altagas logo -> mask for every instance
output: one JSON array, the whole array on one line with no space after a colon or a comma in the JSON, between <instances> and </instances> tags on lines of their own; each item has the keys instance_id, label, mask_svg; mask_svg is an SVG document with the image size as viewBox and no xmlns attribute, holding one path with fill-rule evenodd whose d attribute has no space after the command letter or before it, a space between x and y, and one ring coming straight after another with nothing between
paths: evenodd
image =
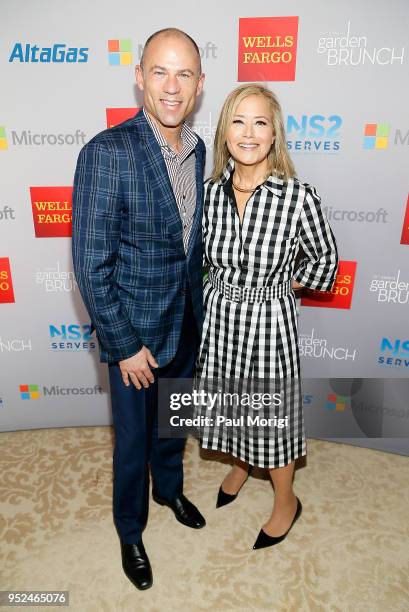
<instances>
[{"instance_id":1,"label":"altagas logo","mask_svg":"<svg viewBox=\"0 0 409 612\"><path fill-rule=\"evenodd\" d=\"M297 46L298 24L298 16L290 17L239 18L238 72L238 81L294 81L295 77Z\"/></svg>"},{"instance_id":2,"label":"altagas logo","mask_svg":"<svg viewBox=\"0 0 409 612\"><path fill-rule=\"evenodd\" d=\"M40 47L35 44L16 42L9 58L10 63L17 61L21 63L83 63L88 62L88 47L69 47L64 43L55 43L48 47Z\"/></svg>"},{"instance_id":3,"label":"altagas logo","mask_svg":"<svg viewBox=\"0 0 409 612\"><path fill-rule=\"evenodd\" d=\"M30 187L31 200L35 234L36 238L59 237L72 237L72 187Z\"/></svg>"}]
</instances>

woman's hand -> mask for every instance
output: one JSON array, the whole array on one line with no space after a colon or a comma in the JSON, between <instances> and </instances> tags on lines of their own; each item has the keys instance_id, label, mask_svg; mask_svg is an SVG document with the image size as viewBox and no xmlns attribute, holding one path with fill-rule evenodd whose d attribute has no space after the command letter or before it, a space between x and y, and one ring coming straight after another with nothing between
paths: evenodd
<instances>
[{"instance_id":1,"label":"woman's hand","mask_svg":"<svg viewBox=\"0 0 409 612\"><path fill-rule=\"evenodd\" d=\"M299 284L297 281L293 280L292 281L292 289L297 290L302 289L303 287L303 285Z\"/></svg>"}]
</instances>

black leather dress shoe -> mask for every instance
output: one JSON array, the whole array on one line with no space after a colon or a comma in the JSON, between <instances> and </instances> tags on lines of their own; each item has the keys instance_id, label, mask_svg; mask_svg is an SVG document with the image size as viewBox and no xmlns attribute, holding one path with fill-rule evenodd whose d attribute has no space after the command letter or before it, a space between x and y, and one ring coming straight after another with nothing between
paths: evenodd
<instances>
[{"instance_id":1,"label":"black leather dress shoe","mask_svg":"<svg viewBox=\"0 0 409 612\"><path fill-rule=\"evenodd\" d=\"M152 496L155 502L161 505L166 505L173 511L176 518L179 522L186 526L197 529L204 527L206 523L204 518L195 505L190 502L183 494L171 500L163 498L153 492Z\"/></svg>"},{"instance_id":2,"label":"black leather dress shoe","mask_svg":"<svg viewBox=\"0 0 409 612\"><path fill-rule=\"evenodd\" d=\"M122 565L125 573L128 578L138 589L143 590L150 588L153 582L152 572L150 563L143 544L142 540L137 544L128 544L121 542Z\"/></svg>"}]
</instances>

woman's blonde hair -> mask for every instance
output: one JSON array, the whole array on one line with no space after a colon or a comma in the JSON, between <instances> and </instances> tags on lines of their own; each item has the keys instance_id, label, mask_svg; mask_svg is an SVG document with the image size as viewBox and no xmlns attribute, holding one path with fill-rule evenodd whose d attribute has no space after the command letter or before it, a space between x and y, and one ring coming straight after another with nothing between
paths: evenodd
<instances>
[{"instance_id":1,"label":"woman's blonde hair","mask_svg":"<svg viewBox=\"0 0 409 612\"><path fill-rule=\"evenodd\" d=\"M214 166L211 178L214 180L219 180L228 161L230 156L226 143L226 135L239 104L247 97L253 95L258 95L264 97L269 106L275 139L268 156L268 176L274 174L285 180L295 176L295 168L288 152L282 112L281 107L277 98L274 93L264 86L257 84L246 84L238 87L229 94L223 105L220 115L215 136L214 149Z\"/></svg>"}]
</instances>

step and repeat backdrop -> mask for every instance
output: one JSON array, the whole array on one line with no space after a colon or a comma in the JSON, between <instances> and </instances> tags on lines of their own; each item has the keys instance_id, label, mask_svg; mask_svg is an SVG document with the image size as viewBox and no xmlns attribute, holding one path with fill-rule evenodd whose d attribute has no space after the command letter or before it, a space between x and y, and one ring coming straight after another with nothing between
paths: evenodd
<instances>
[{"instance_id":1,"label":"step and repeat backdrop","mask_svg":"<svg viewBox=\"0 0 409 612\"><path fill-rule=\"evenodd\" d=\"M226 95L241 82L262 82L276 92L282 104L287 132L287 143L301 180L315 185L338 243L341 263L332 294L320 295L308 290L298 302L305 414L308 436L334 439L409 454L409 318L409 181L408 172L409 126L407 110L409 53L407 35L409 6L405 0L329 3L325 0L274 2L263 1L201 4L156 2L155 8L128 0L60 3L38 0L8 6L3 16L0 49L1 90L0 121L0 430L110 423L110 410L106 366L99 363L98 347L72 271L71 250L72 183L78 152L95 134L133 116L143 103L134 81L134 65L139 63L145 39L156 30L173 25L187 31L198 43L206 76L205 90L189 122L207 145L206 174L211 172L213 140L219 112Z\"/></svg>"}]
</instances>

